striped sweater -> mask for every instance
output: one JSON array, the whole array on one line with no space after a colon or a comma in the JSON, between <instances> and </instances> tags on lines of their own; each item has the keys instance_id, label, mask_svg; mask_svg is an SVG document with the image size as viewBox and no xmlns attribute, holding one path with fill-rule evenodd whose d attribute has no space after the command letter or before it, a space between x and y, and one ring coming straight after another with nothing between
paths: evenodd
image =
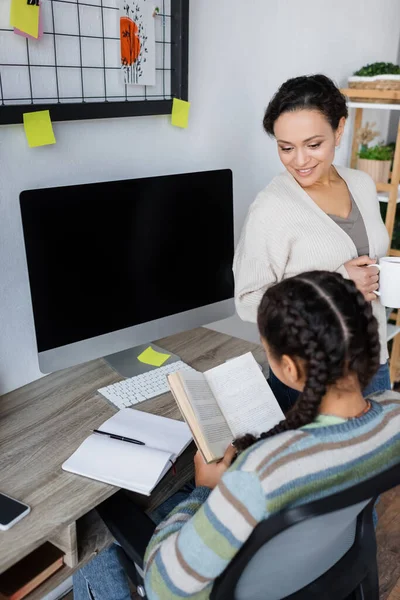
<instances>
[{"instance_id":1,"label":"striped sweater","mask_svg":"<svg viewBox=\"0 0 400 600\"><path fill-rule=\"evenodd\" d=\"M312 501L342 490L375 475L400 461L400 395L393 392L386 392L372 400L372 407L365 415L333 425L289 431L259 442L240 455L213 491L202 487L195 489L188 499L178 505L157 528L146 551L145 562L145 587L150 600L169 600L187 598L208 599L214 581L224 570L259 522L288 505L293 506Z\"/></svg>"}]
</instances>

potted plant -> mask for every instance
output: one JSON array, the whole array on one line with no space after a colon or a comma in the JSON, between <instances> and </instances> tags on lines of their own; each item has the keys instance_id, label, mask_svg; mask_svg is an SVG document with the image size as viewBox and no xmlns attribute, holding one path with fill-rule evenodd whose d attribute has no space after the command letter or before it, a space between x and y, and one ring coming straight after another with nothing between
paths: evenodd
<instances>
[{"instance_id":1,"label":"potted plant","mask_svg":"<svg viewBox=\"0 0 400 600\"><path fill-rule=\"evenodd\" d=\"M358 155L357 168L369 174L376 183L380 182L387 183L389 179L392 160L394 155L394 149L392 144L386 145L381 142L373 146L367 145L372 141L379 136L379 132L373 129L375 122L370 125L368 121L357 133L357 140L361 146Z\"/></svg>"},{"instance_id":2,"label":"potted plant","mask_svg":"<svg viewBox=\"0 0 400 600\"><path fill-rule=\"evenodd\" d=\"M352 77L350 77L348 82L350 88L363 89L388 90L400 90L400 66L392 63L376 62L378 63L368 64L356 71ZM400 100L393 99L389 99L384 102L394 103L400 102ZM368 99L367 102L382 102L378 99ZM357 98L353 98L353 101L357 101ZM363 99L364 103L367 99Z\"/></svg>"}]
</instances>

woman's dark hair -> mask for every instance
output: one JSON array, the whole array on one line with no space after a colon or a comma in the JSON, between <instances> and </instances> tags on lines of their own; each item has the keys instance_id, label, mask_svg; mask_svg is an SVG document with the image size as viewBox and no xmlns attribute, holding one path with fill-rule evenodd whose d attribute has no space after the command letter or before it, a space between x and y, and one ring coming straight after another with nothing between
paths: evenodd
<instances>
[{"instance_id":1,"label":"woman's dark hair","mask_svg":"<svg viewBox=\"0 0 400 600\"><path fill-rule=\"evenodd\" d=\"M275 122L282 113L291 112L302 109L311 109L318 110L327 120L330 124L333 130L337 130L341 117L347 118L348 112L345 97L331 79L321 74L307 76L302 76L290 79L283 83L270 102L266 110L263 121L264 130L273 137Z\"/></svg>"},{"instance_id":2,"label":"woman's dark hair","mask_svg":"<svg viewBox=\"0 0 400 600\"><path fill-rule=\"evenodd\" d=\"M337 273L314 271L290 278L268 289L263 296L258 311L258 328L273 357L279 361L284 354L302 362L306 373L305 386L297 401L284 420L258 438L248 433L234 442L240 452L257 441L285 431L297 429L312 422L317 415L319 406L328 388L349 373L353 373L357 376L361 389L365 388L378 370L380 362L380 346L377 321L372 313L371 303L367 302L351 280L347 280Z\"/></svg>"}]
</instances>

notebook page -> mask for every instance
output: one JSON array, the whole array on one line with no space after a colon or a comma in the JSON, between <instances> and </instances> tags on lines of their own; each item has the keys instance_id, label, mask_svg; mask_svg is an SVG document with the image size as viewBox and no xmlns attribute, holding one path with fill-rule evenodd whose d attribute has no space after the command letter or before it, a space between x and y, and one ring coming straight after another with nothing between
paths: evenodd
<instances>
[{"instance_id":1,"label":"notebook page","mask_svg":"<svg viewBox=\"0 0 400 600\"><path fill-rule=\"evenodd\" d=\"M251 353L247 353L206 372L205 375L231 430L235 437L248 433L258 434L271 428L285 417L258 365Z\"/></svg>"},{"instance_id":2,"label":"notebook page","mask_svg":"<svg viewBox=\"0 0 400 600\"><path fill-rule=\"evenodd\" d=\"M122 488L148 495L155 486L159 479L161 474L171 466L170 459L172 454L144 446L140 446L94 434L92 434L84 441L74 453L62 466L64 470Z\"/></svg>"},{"instance_id":3,"label":"notebook page","mask_svg":"<svg viewBox=\"0 0 400 600\"><path fill-rule=\"evenodd\" d=\"M181 372L181 378L192 408L203 434L207 441L210 450L214 456L219 457L223 456L227 447L231 442L233 438L232 434L207 382L203 374L187 372Z\"/></svg>"},{"instance_id":4,"label":"notebook page","mask_svg":"<svg viewBox=\"0 0 400 600\"><path fill-rule=\"evenodd\" d=\"M104 431L139 440L143 442L149 447L167 451L173 455L179 455L189 444L192 439L192 436L189 428L184 422L129 408L126 408L119 411L109 419L102 424L98 429Z\"/></svg>"}]
</instances>

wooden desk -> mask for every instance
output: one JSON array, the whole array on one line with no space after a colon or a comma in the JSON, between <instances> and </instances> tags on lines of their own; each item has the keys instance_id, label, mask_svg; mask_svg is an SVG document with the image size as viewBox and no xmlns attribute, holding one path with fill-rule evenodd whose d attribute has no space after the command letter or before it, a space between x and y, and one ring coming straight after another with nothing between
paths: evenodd
<instances>
[{"instance_id":1,"label":"wooden desk","mask_svg":"<svg viewBox=\"0 0 400 600\"><path fill-rule=\"evenodd\" d=\"M102 358L82 365L54 373L10 393L0 397L0 490L31 505L31 513L8 531L0 533L0 574L46 541L51 541L65 552L67 565L26 598L30 600L40 599L111 542L111 536L92 509L119 489L112 486L64 472L60 467L92 430L115 413L116 409L97 393L97 389L122 379ZM265 362L264 352L260 346L204 328L199 328L163 339L156 342L163 348L179 355L181 359L201 372L250 350L259 362ZM150 499L136 495L140 503L150 510L158 505L192 476L192 458L194 449L192 445L177 462L177 476L168 473L154 491ZM170 393L138 404L135 408L179 419L181 415Z\"/></svg>"}]
</instances>

